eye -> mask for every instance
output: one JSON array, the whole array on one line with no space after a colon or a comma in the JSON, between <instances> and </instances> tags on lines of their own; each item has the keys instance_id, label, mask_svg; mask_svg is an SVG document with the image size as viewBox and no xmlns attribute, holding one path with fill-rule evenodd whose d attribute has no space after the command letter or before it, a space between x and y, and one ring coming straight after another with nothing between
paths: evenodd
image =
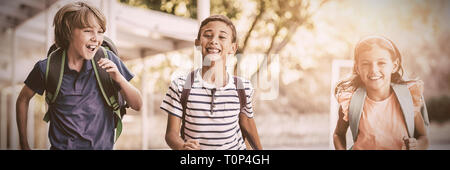
<instances>
[{"instance_id":1,"label":"eye","mask_svg":"<svg viewBox=\"0 0 450 170\"><path fill-rule=\"evenodd\" d=\"M366 66L370 64L367 62L362 62L361 64L362 66Z\"/></svg>"},{"instance_id":2,"label":"eye","mask_svg":"<svg viewBox=\"0 0 450 170\"><path fill-rule=\"evenodd\" d=\"M209 38L213 36L210 34L204 34L203 36Z\"/></svg>"},{"instance_id":3,"label":"eye","mask_svg":"<svg viewBox=\"0 0 450 170\"><path fill-rule=\"evenodd\" d=\"M220 39L226 39L226 37L224 36L219 36Z\"/></svg>"}]
</instances>

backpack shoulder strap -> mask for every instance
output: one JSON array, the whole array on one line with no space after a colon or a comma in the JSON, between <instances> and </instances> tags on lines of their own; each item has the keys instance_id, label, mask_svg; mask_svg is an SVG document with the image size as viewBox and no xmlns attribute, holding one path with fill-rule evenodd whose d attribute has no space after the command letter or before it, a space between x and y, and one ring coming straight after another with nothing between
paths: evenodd
<instances>
[{"instance_id":1,"label":"backpack shoulder strap","mask_svg":"<svg viewBox=\"0 0 450 170\"><path fill-rule=\"evenodd\" d=\"M190 93L191 88L194 82L195 71L192 71L187 77L185 81L185 84L180 97L180 102L182 106L183 111L182 114L182 123L180 132L181 134L182 139L185 139L184 135L185 123L185 119L187 104L187 100Z\"/></svg>"},{"instance_id":2,"label":"backpack shoulder strap","mask_svg":"<svg viewBox=\"0 0 450 170\"><path fill-rule=\"evenodd\" d=\"M421 113L424 120L425 127L427 127L428 128L430 123L429 121L427 109L425 100L423 95L420 97L422 97L423 105L421 109Z\"/></svg>"},{"instance_id":3,"label":"backpack shoulder strap","mask_svg":"<svg viewBox=\"0 0 450 170\"><path fill-rule=\"evenodd\" d=\"M101 46L99 50L98 49L93 59L91 59L91 63L94 71L98 86L105 101L109 107L113 110L114 114L115 124L116 122L115 140L116 142L122 131L122 117L121 110L119 102L119 93L117 89L116 90L115 85L113 81L107 72L98 65L98 61L102 58L106 58L110 59L109 55L107 54L107 50L103 47Z\"/></svg>"},{"instance_id":4,"label":"backpack shoulder strap","mask_svg":"<svg viewBox=\"0 0 450 170\"><path fill-rule=\"evenodd\" d=\"M353 141L356 141L358 134L359 123L360 121L361 115L363 108L364 103L367 93L366 95L366 91L364 87L360 87L354 92L351 98L349 108L348 115L349 121L349 125L352 133L353 139Z\"/></svg>"},{"instance_id":5,"label":"backpack shoulder strap","mask_svg":"<svg viewBox=\"0 0 450 170\"><path fill-rule=\"evenodd\" d=\"M237 89L238 96L239 98L240 106L240 110L242 110L245 106L246 108L247 100L245 92L245 89L243 83L241 79L235 76L233 77L234 79L234 83Z\"/></svg>"},{"instance_id":6,"label":"backpack shoulder strap","mask_svg":"<svg viewBox=\"0 0 450 170\"><path fill-rule=\"evenodd\" d=\"M102 46L106 48L108 50L112 51L115 55L119 56L117 48L113 42L109 37L105 36L102 38L104 38L103 41Z\"/></svg>"},{"instance_id":7,"label":"backpack shoulder strap","mask_svg":"<svg viewBox=\"0 0 450 170\"><path fill-rule=\"evenodd\" d=\"M244 87L242 79L239 78L235 76L233 76L235 86L236 86L237 91L240 105L240 109L239 114L243 112L242 111L247 104L247 98L245 92L245 87ZM247 148L249 148L252 146L248 143L248 139L247 141L249 135L247 134L248 132L246 128L247 127L248 127L245 123L239 119L239 124L241 131L242 135L242 139L243 139L245 143ZM240 114L238 117L240 118Z\"/></svg>"},{"instance_id":8,"label":"backpack shoulder strap","mask_svg":"<svg viewBox=\"0 0 450 170\"><path fill-rule=\"evenodd\" d=\"M115 110L119 109L119 104L117 99L118 97L118 92L115 88L113 81L109 75L104 69L100 69L100 65L99 67L98 62L101 58L109 58L109 57L105 48L104 47L100 47L100 48L97 52L94 57L91 61L92 66L94 70L98 85L103 96L108 106Z\"/></svg>"},{"instance_id":9,"label":"backpack shoulder strap","mask_svg":"<svg viewBox=\"0 0 450 170\"><path fill-rule=\"evenodd\" d=\"M66 54L65 50L59 49L56 50L49 54L46 65L45 78L46 100L47 104L52 104L56 100L62 81L62 79L64 71L65 64Z\"/></svg>"},{"instance_id":10,"label":"backpack shoulder strap","mask_svg":"<svg viewBox=\"0 0 450 170\"><path fill-rule=\"evenodd\" d=\"M49 105L54 103L59 93L59 92L61 85L64 72L65 63L66 57L66 51L59 48L49 54L48 57L46 65L45 78L45 100ZM48 112L46 112L43 119L47 123L50 119Z\"/></svg>"},{"instance_id":11,"label":"backpack shoulder strap","mask_svg":"<svg viewBox=\"0 0 450 170\"><path fill-rule=\"evenodd\" d=\"M403 113L403 114L407 128L408 133L409 137L414 137L414 108L411 94L406 84L392 84L392 88L398 100Z\"/></svg>"}]
</instances>

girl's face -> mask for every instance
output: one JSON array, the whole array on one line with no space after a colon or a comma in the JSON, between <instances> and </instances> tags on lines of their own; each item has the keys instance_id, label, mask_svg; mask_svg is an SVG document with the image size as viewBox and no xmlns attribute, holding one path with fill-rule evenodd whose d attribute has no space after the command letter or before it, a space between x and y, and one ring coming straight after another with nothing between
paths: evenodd
<instances>
[{"instance_id":1,"label":"girl's face","mask_svg":"<svg viewBox=\"0 0 450 170\"><path fill-rule=\"evenodd\" d=\"M385 49L381 48L378 46L374 46L370 51L362 52L358 58L356 62L357 62L357 69L356 67L357 72L368 91L369 90L373 90L377 91L383 89L389 89L391 81L391 74L397 70L398 66L398 60L392 61L391 54Z\"/></svg>"},{"instance_id":2,"label":"girl's face","mask_svg":"<svg viewBox=\"0 0 450 170\"><path fill-rule=\"evenodd\" d=\"M230 54L234 54L237 48L236 43L232 43L232 29L223 22L219 21L212 21L201 28L200 40L196 40L196 45L200 45L202 53L203 60L207 59L210 61L216 61L220 59L223 61L226 61L226 56Z\"/></svg>"},{"instance_id":3,"label":"girl's face","mask_svg":"<svg viewBox=\"0 0 450 170\"><path fill-rule=\"evenodd\" d=\"M73 29L71 38L68 51L70 52L78 58L82 58L88 60L92 59L97 51L100 47L102 42L103 42L103 35L104 31L100 26L97 21L94 17L90 17L92 25L84 28L75 28Z\"/></svg>"}]
</instances>

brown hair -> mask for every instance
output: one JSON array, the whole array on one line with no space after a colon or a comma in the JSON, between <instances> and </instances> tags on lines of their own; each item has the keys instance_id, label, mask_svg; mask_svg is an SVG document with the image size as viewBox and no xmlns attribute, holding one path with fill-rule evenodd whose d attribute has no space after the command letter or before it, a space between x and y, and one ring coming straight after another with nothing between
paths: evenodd
<instances>
[{"instance_id":1,"label":"brown hair","mask_svg":"<svg viewBox=\"0 0 450 170\"><path fill-rule=\"evenodd\" d=\"M215 21L220 21L224 23L231 28L232 32L232 43L237 43L237 36L236 29L234 25L231 20L227 17L223 15L211 15L202 21L198 32L197 39L198 40L200 39L201 29L204 26L210 22Z\"/></svg>"},{"instance_id":2,"label":"brown hair","mask_svg":"<svg viewBox=\"0 0 450 170\"><path fill-rule=\"evenodd\" d=\"M104 31L106 31L106 19L104 15L100 11L100 10L84 2L73 2L75 3L70 3L62 7L56 14L54 18L53 24L55 28L55 44L59 47L65 49L69 47L70 42L73 28L84 28L88 27L93 26L93 24L89 18L93 16L97 21L97 22Z\"/></svg>"},{"instance_id":3,"label":"brown hair","mask_svg":"<svg viewBox=\"0 0 450 170\"><path fill-rule=\"evenodd\" d=\"M398 84L404 84L411 81L404 81L402 77L403 77L404 71L402 65L402 58L398 49L394 43L390 40L382 36L368 36L358 42L355 48L354 53L354 65L353 69L352 74L349 78L342 81L338 83L335 89L335 95L343 91L351 91L355 90L360 87L364 86L361 79L356 71L357 67L357 63L358 59L363 52L369 51L376 46L386 50L390 53L392 61L398 60L398 67L396 71L391 75L391 82Z\"/></svg>"}]
</instances>

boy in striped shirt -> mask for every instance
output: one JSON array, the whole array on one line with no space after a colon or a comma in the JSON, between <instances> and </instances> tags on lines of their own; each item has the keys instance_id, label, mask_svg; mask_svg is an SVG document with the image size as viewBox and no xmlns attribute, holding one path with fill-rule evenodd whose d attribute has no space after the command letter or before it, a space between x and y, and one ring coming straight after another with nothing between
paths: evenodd
<instances>
[{"instance_id":1,"label":"boy in striped shirt","mask_svg":"<svg viewBox=\"0 0 450 170\"><path fill-rule=\"evenodd\" d=\"M168 121L165 138L167 143L172 149L181 150L213 150L217 149L222 150L240 150L247 149L244 140L247 140L253 149L262 149L259 138L253 118L252 99L254 91L249 81L235 78L230 74L226 72L226 57L236 54L237 46L236 29L232 22L226 17L222 15L213 15L202 21L195 44L201 47L203 62L202 68L194 71L190 74L183 76L172 81L162 103L160 108L168 113ZM238 88L243 88L245 92L246 103L241 108L240 99L238 93ZM183 89L189 89L185 104L185 111L183 114ZM238 85L234 82L237 80L243 81ZM180 129L183 134L180 136ZM236 87L241 85L244 87Z\"/></svg>"}]
</instances>

